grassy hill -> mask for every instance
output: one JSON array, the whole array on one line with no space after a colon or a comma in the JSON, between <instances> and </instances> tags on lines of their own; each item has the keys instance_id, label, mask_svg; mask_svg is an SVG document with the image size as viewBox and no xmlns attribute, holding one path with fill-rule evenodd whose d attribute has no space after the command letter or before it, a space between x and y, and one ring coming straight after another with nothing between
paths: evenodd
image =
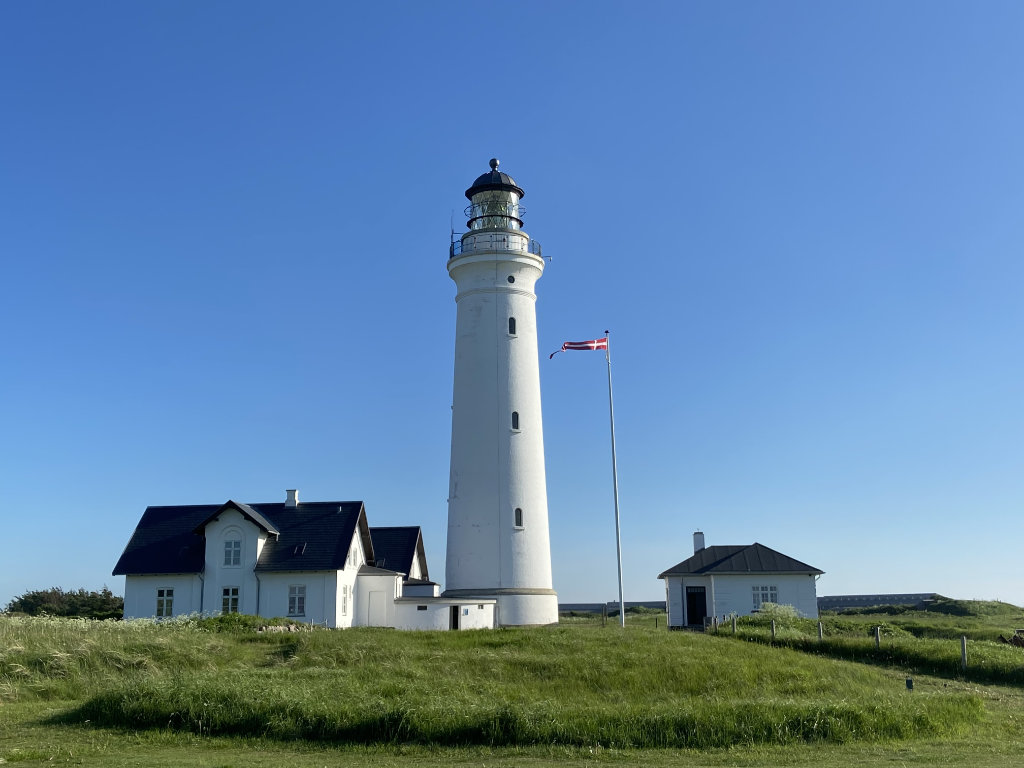
<instances>
[{"instance_id":1,"label":"grassy hill","mask_svg":"<svg viewBox=\"0 0 1024 768\"><path fill-rule=\"evenodd\" d=\"M267 739L282 742L311 739L335 743L516 746L557 744L580 748L705 748L800 743L837 743L948 736L964 733L983 719L981 697L954 687L907 693L900 677L876 668L753 643L741 643L709 635L656 631L646 626L600 629L579 626L454 633L404 633L382 629L257 633L240 624L235 631L217 632L224 622L100 622L0 617L0 701L4 707L47 702L49 724Z\"/></svg>"}]
</instances>

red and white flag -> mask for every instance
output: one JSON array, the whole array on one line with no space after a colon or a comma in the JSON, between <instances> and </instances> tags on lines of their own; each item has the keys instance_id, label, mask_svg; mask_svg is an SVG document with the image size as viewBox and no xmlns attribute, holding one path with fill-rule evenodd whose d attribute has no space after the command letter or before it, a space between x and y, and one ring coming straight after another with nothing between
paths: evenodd
<instances>
[{"instance_id":1,"label":"red and white flag","mask_svg":"<svg viewBox=\"0 0 1024 768\"><path fill-rule=\"evenodd\" d=\"M584 341L570 341L564 342L560 349L550 354L549 359L553 358L555 354L561 351L574 350L584 350L588 351L601 350L607 350L608 346L608 338L605 337L597 339Z\"/></svg>"}]
</instances>

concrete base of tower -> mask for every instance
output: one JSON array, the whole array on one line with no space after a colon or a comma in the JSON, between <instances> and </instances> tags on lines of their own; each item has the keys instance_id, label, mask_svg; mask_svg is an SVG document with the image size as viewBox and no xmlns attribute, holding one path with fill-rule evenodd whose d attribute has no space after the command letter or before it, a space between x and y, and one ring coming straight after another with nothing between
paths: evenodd
<instances>
[{"instance_id":1,"label":"concrete base of tower","mask_svg":"<svg viewBox=\"0 0 1024 768\"><path fill-rule=\"evenodd\" d=\"M495 611L495 626L538 626L558 623L558 608L557 595L553 589L530 589L500 588L472 590L468 589L446 590L441 597L458 598L484 598L497 600Z\"/></svg>"}]
</instances>

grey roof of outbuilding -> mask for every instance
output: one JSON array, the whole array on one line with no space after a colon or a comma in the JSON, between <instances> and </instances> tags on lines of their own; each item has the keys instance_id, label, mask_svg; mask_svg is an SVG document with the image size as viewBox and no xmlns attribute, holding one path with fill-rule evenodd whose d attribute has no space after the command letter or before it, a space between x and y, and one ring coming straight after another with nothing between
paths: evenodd
<instances>
[{"instance_id":1,"label":"grey roof of outbuilding","mask_svg":"<svg viewBox=\"0 0 1024 768\"><path fill-rule=\"evenodd\" d=\"M482 191L499 190L508 190L515 191L521 199L525 196L525 192L518 186L513 178L507 174L496 170L492 170L479 176L465 193L466 197L471 199L472 195Z\"/></svg>"},{"instance_id":2,"label":"grey roof of outbuilding","mask_svg":"<svg viewBox=\"0 0 1024 768\"><path fill-rule=\"evenodd\" d=\"M400 575L405 575L400 572L389 569L372 566L370 565L364 564L359 566L358 573L364 575L387 575L391 576Z\"/></svg>"},{"instance_id":3,"label":"grey roof of outbuilding","mask_svg":"<svg viewBox=\"0 0 1024 768\"><path fill-rule=\"evenodd\" d=\"M350 545L358 527L368 559L375 557L362 501L304 502L295 507L286 507L284 503L272 503L244 505L229 500L226 504L147 507L113 571L113 575L200 573L204 570L205 540L201 530L225 510L236 509L269 533L256 564L256 571L304 571L337 570L344 568Z\"/></svg>"},{"instance_id":4,"label":"grey roof of outbuilding","mask_svg":"<svg viewBox=\"0 0 1024 768\"><path fill-rule=\"evenodd\" d=\"M722 545L706 547L680 563L659 574L658 578L674 575L737 574L770 573L806 573L818 575L825 572L755 542L751 545Z\"/></svg>"},{"instance_id":5,"label":"grey roof of outbuilding","mask_svg":"<svg viewBox=\"0 0 1024 768\"><path fill-rule=\"evenodd\" d=\"M423 551L421 528L417 526L403 526L401 527L371 527L370 532L374 547L375 563L380 567L401 572L407 575L411 573L414 559L419 553L423 564L423 577L429 579L429 575L426 571L426 561Z\"/></svg>"}]
</instances>

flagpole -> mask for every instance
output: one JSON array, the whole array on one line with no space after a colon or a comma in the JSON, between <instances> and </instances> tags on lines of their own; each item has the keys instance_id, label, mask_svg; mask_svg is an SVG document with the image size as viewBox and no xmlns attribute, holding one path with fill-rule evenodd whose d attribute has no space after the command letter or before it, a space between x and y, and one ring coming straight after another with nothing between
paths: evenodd
<instances>
[{"instance_id":1,"label":"flagpole","mask_svg":"<svg viewBox=\"0 0 1024 768\"><path fill-rule=\"evenodd\" d=\"M610 414L611 444L615 522L618 577L618 591L620 610L620 626L625 628L625 613L623 593L622 563L619 506L616 453L614 412L612 390L612 378L610 356L610 332L606 329L606 359L608 372L609 406Z\"/></svg>"}]
</instances>

